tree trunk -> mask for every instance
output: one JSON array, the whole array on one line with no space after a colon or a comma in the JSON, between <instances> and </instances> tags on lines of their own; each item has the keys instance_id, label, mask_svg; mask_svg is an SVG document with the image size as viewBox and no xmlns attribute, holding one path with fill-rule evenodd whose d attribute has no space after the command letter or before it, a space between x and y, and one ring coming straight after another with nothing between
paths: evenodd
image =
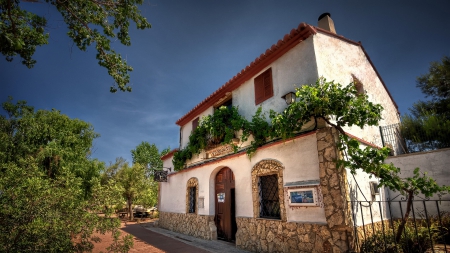
<instances>
[{"instance_id":1,"label":"tree trunk","mask_svg":"<svg viewBox=\"0 0 450 253\"><path fill-rule=\"evenodd\" d=\"M129 215L129 217L131 221L134 220L132 206L132 202L131 198L128 198L127 200Z\"/></svg>"},{"instance_id":2,"label":"tree trunk","mask_svg":"<svg viewBox=\"0 0 450 253\"><path fill-rule=\"evenodd\" d=\"M403 233L405 226L406 223L409 217L409 214L411 210L413 195L413 191L408 191L408 195L406 211L404 216L399 226L397 231L396 238L395 238L397 243L400 241L402 233Z\"/></svg>"}]
</instances>

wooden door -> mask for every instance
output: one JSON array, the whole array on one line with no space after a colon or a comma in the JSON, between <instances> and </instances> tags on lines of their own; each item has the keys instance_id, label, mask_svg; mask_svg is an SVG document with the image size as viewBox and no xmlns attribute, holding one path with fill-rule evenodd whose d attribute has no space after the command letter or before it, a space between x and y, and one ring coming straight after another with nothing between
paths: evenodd
<instances>
[{"instance_id":1,"label":"wooden door","mask_svg":"<svg viewBox=\"0 0 450 253\"><path fill-rule=\"evenodd\" d=\"M215 222L217 229L217 233L218 239L229 241L234 241L237 228L236 224L235 205L235 186L234 173L227 167L220 170L217 174L215 180Z\"/></svg>"}]
</instances>

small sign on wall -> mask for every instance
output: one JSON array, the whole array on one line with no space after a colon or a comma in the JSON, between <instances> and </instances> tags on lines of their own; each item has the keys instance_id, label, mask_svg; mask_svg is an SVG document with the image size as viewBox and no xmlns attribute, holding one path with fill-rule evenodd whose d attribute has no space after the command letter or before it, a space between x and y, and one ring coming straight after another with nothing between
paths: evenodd
<instances>
[{"instance_id":1,"label":"small sign on wall","mask_svg":"<svg viewBox=\"0 0 450 253\"><path fill-rule=\"evenodd\" d=\"M199 197L198 200L198 208L204 208L204 197Z\"/></svg>"},{"instance_id":2,"label":"small sign on wall","mask_svg":"<svg viewBox=\"0 0 450 253\"><path fill-rule=\"evenodd\" d=\"M225 201L225 193L219 193L218 192L217 197L219 203L224 203Z\"/></svg>"},{"instance_id":3,"label":"small sign on wall","mask_svg":"<svg viewBox=\"0 0 450 253\"><path fill-rule=\"evenodd\" d=\"M289 201L289 205L294 206L319 206L316 187L308 187L310 188L305 188L289 189L288 192Z\"/></svg>"}]
</instances>

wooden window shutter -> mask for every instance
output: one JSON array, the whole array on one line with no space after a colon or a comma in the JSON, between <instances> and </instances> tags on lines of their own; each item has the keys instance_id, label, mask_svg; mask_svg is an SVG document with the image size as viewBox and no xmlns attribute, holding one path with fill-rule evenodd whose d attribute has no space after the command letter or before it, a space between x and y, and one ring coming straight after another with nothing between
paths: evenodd
<instances>
[{"instance_id":1,"label":"wooden window shutter","mask_svg":"<svg viewBox=\"0 0 450 253\"><path fill-rule=\"evenodd\" d=\"M193 131L198 127L199 123L199 117L198 117L192 121L192 131Z\"/></svg>"},{"instance_id":2,"label":"wooden window shutter","mask_svg":"<svg viewBox=\"0 0 450 253\"><path fill-rule=\"evenodd\" d=\"M262 77L263 76L259 76L254 79L255 93L255 103L256 105L264 101L264 81Z\"/></svg>"},{"instance_id":3,"label":"wooden window shutter","mask_svg":"<svg viewBox=\"0 0 450 253\"><path fill-rule=\"evenodd\" d=\"M257 105L269 98L273 96L273 91L272 72L270 67L269 69L264 72L260 75L258 76L254 79L255 93L255 104Z\"/></svg>"}]
</instances>

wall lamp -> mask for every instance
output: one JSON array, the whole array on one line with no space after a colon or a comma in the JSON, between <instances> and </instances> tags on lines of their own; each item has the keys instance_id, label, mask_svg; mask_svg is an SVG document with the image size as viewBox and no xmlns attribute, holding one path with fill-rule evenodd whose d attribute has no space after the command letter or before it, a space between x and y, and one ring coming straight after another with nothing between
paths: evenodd
<instances>
[{"instance_id":1,"label":"wall lamp","mask_svg":"<svg viewBox=\"0 0 450 253\"><path fill-rule=\"evenodd\" d=\"M290 92L281 97L282 98L284 99L287 105L289 105L295 102L296 98L296 96L294 92Z\"/></svg>"}]
</instances>

